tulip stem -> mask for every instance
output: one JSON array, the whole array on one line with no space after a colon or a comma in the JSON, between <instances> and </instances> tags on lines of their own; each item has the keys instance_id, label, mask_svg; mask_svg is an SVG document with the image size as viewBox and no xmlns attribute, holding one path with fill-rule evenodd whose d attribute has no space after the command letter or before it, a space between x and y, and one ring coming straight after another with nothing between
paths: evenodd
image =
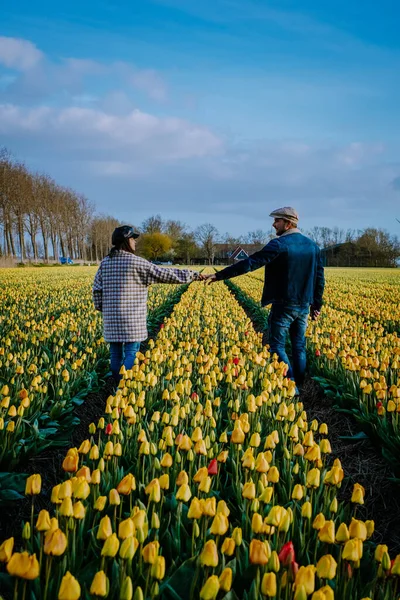
<instances>
[{"instance_id":1,"label":"tulip stem","mask_svg":"<svg viewBox=\"0 0 400 600\"><path fill-rule=\"evenodd\" d=\"M147 598L147 594L149 583L151 570L151 566L149 566L146 579L145 589L145 593L144 597Z\"/></svg>"},{"instance_id":2,"label":"tulip stem","mask_svg":"<svg viewBox=\"0 0 400 600\"><path fill-rule=\"evenodd\" d=\"M30 522L31 530L31 544L33 541L33 530L34 512L34 497L32 494L31 511L31 518Z\"/></svg>"},{"instance_id":3,"label":"tulip stem","mask_svg":"<svg viewBox=\"0 0 400 600\"><path fill-rule=\"evenodd\" d=\"M26 596L27 583L26 579L24 582L23 589L22 600L25 600Z\"/></svg>"},{"instance_id":4,"label":"tulip stem","mask_svg":"<svg viewBox=\"0 0 400 600\"><path fill-rule=\"evenodd\" d=\"M15 580L14 589L13 600L17 600L18 598L18 583L19 581L17 577Z\"/></svg>"},{"instance_id":5,"label":"tulip stem","mask_svg":"<svg viewBox=\"0 0 400 600\"><path fill-rule=\"evenodd\" d=\"M50 579L52 556L48 556L46 563L46 570L45 587L43 596L43 600L47 599L48 588Z\"/></svg>"},{"instance_id":6,"label":"tulip stem","mask_svg":"<svg viewBox=\"0 0 400 600\"><path fill-rule=\"evenodd\" d=\"M40 532L39 536L40 550L40 556L39 560L40 570L42 566L43 552L43 539L44 535L43 532Z\"/></svg>"}]
</instances>

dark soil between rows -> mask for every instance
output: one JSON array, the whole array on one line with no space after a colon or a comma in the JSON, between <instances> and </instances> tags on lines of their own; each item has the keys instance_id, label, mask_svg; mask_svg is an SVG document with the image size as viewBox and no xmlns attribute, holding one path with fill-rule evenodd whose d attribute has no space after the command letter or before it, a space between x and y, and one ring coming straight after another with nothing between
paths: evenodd
<instances>
[{"instance_id":1,"label":"dark soil between rows","mask_svg":"<svg viewBox=\"0 0 400 600\"><path fill-rule=\"evenodd\" d=\"M345 473L345 477L339 495L339 499L350 501L354 483L359 483L365 487L365 504L357 509L357 516L364 520L372 518L375 522L375 532L373 538L374 542L387 544L392 557L400 553L400 485L396 482L387 462L369 439L354 440L344 439L355 435L359 430L355 421L351 416L337 411L333 408L331 400L325 396L320 386L313 379L308 379L305 384L300 398L304 405L309 421L315 419L328 424L328 435L332 448L332 457L340 459Z\"/></svg>"},{"instance_id":2,"label":"dark soil between rows","mask_svg":"<svg viewBox=\"0 0 400 600\"><path fill-rule=\"evenodd\" d=\"M104 415L104 410L107 397L113 393L113 387L114 383L112 378L108 378L99 392L90 392L86 397L84 402L73 413L80 419L80 423L71 432L71 437L65 448L49 449L30 459L24 464L19 466L15 471L30 475L36 473L40 473L42 477L42 493L35 498L35 512L44 509L51 510L50 496L52 487L64 479L64 474L61 465L69 447L78 446L89 437L88 428L91 422L97 423L99 418ZM9 507L3 507L0 513L0 540L14 536L17 546L21 539L22 528L25 521L30 520L31 501L29 497Z\"/></svg>"}]
</instances>

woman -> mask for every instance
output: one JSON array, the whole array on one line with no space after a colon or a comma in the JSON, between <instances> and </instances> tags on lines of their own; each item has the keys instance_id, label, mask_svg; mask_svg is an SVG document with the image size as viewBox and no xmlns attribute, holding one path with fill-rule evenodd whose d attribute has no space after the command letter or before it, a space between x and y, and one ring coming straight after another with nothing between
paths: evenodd
<instances>
[{"instance_id":1,"label":"woman","mask_svg":"<svg viewBox=\"0 0 400 600\"><path fill-rule=\"evenodd\" d=\"M104 327L104 338L110 345L111 372L117 384L120 379L120 370L123 364L127 370L131 369L140 346L140 342L148 338L147 325L147 288L154 283L183 284L202 278L199 273L193 271L159 267L142 258L135 255L136 239L140 236L132 227L126 225L115 229L112 236L112 248L110 252L102 261L95 277L93 288L93 297L95 308L103 313Z\"/></svg>"}]
</instances>

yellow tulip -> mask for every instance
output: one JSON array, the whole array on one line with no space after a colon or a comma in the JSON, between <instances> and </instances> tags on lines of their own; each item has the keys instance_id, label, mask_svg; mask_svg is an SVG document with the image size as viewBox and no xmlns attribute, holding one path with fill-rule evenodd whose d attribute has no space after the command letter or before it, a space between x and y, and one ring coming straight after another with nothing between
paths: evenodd
<instances>
[{"instance_id":1,"label":"yellow tulip","mask_svg":"<svg viewBox=\"0 0 400 600\"><path fill-rule=\"evenodd\" d=\"M312 468L307 474L306 482L307 486L307 487L311 487L315 488L319 487L320 483L320 470L317 468Z\"/></svg>"},{"instance_id":2,"label":"yellow tulip","mask_svg":"<svg viewBox=\"0 0 400 600\"><path fill-rule=\"evenodd\" d=\"M156 579L161 580L164 578L165 574L165 558L162 556L157 556L151 568L151 576Z\"/></svg>"},{"instance_id":3,"label":"yellow tulip","mask_svg":"<svg viewBox=\"0 0 400 600\"><path fill-rule=\"evenodd\" d=\"M154 564L155 561L158 555L159 546L160 546L158 541L153 541L155 542L150 542L143 548L142 553L143 558L144 562L150 564Z\"/></svg>"},{"instance_id":4,"label":"yellow tulip","mask_svg":"<svg viewBox=\"0 0 400 600\"><path fill-rule=\"evenodd\" d=\"M232 578L233 576L232 569L228 567L224 569L219 577L220 590L224 592L229 592L231 588L232 584Z\"/></svg>"},{"instance_id":5,"label":"yellow tulip","mask_svg":"<svg viewBox=\"0 0 400 600\"><path fill-rule=\"evenodd\" d=\"M250 480L251 481L245 483L243 487L242 494L243 498L245 498L251 500L255 498L256 492L255 484Z\"/></svg>"},{"instance_id":6,"label":"yellow tulip","mask_svg":"<svg viewBox=\"0 0 400 600\"><path fill-rule=\"evenodd\" d=\"M51 530L50 528L45 535L44 542L44 552L49 555L56 556L61 556L65 551L67 547L67 538L63 531L59 529Z\"/></svg>"},{"instance_id":7,"label":"yellow tulip","mask_svg":"<svg viewBox=\"0 0 400 600\"><path fill-rule=\"evenodd\" d=\"M397 555L395 559L391 570L391 574L394 576L400 576L400 554L398 555Z\"/></svg>"},{"instance_id":8,"label":"yellow tulip","mask_svg":"<svg viewBox=\"0 0 400 600\"><path fill-rule=\"evenodd\" d=\"M342 522L339 526L338 530L337 530L335 538L337 542L342 543L346 542L350 539L350 535L346 524Z\"/></svg>"},{"instance_id":9,"label":"yellow tulip","mask_svg":"<svg viewBox=\"0 0 400 600\"><path fill-rule=\"evenodd\" d=\"M328 585L321 587L318 591L313 593L311 600L334 600L334 592L332 588ZM363 599L366 600L368 599Z\"/></svg>"},{"instance_id":10,"label":"yellow tulip","mask_svg":"<svg viewBox=\"0 0 400 600\"><path fill-rule=\"evenodd\" d=\"M322 579L328 579L330 580L335 578L336 574L337 564L335 560L332 555L328 554L321 557L321 558L318 562L316 567L318 576Z\"/></svg>"},{"instance_id":11,"label":"yellow tulip","mask_svg":"<svg viewBox=\"0 0 400 600\"><path fill-rule=\"evenodd\" d=\"M160 488L164 490L168 490L169 488L169 475L166 473L159 477L159 480Z\"/></svg>"},{"instance_id":12,"label":"yellow tulip","mask_svg":"<svg viewBox=\"0 0 400 600\"><path fill-rule=\"evenodd\" d=\"M117 554L119 547L120 543L115 533L114 533L108 537L105 541L101 552L101 556L112 557L113 557Z\"/></svg>"},{"instance_id":13,"label":"yellow tulip","mask_svg":"<svg viewBox=\"0 0 400 600\"><path fill-rule=\"evenodd\" d=\"M161 490L159 480L156 478L151 481L145 488L145 492L149 497L149 501L156 503L160 502L161 498Z\"/></svg>"},{"instance_id":14,"label":"yellow tulip","mask_svg":"<svg viewBox=\"0 0 400 600\"><path fill-rule=\"evenodd\" d=\"M67 455L64 460L62 464L62 468L65 472L69 472L72 473L77 471L78 469L79 462L79 458L78 454L74 455Z\"/></svg>"},{"instance_id":15,"label":"yellow tulip","mask_svg":"<svg viewBox=\"0 0 400 600\"><path fill-rule=\"evenodd\" d=\"M42 481L41 480L41 475L39 474L34 474L27 478L25 489L25 494L28 495L36 495L40 494L41 490Z\"/></svg>"},{"instance_id":16,"label":"yellow tulip","mask_svg":"<svg viewBox=\"0 0 400 600\"><path fill-rule=\"evenodd\" d=\"M230 511L225 501L224 500L220 500L218 503L217 508L217 513L221 513L228 517L230 513Z\"/></svg>"},{"instance_id":17,"label":"yellow tulip","mask_svg":"<svg viewBox=\"0 0 400 600\"><path fill-rule=\"evenodd\" d=\"M318 539L322 542L333 544L335 541L335 526L334 521L330 520L326 521L322 528L319 530L318 535Z\"/></svg>"},{"instance_id":18,"label":"yellow tulip","mask_svg":"<svg viewBox=\"0 0 400 600\"><path fill-rule=\"evenodd\" d=\"M342 558L349 561L356 562L361 560L363 552L363 545L362 540L354 538L346 542L343 549Z\"/></svg>"},{"instance_id":19,"label":"yellow tulip","mask_svg":"<svg viewBox=\"0 0 400 600\"><path fill-rule=\"evenodd\" d=\"M96 536L98 540L105 540L113 534L112 530L111 521L108 515L106 515L106 516L102 518L99 524L98 533L97 531L97 536Z\"/></svg>"},{"instance_id":20,"label":"yellow tulip","mask_svg":"<svg viewBox=\"0 0 400 600\"><path fill-rule=\"evenodd\" d=\"M388 552L388 546L383 544L384 545L377 545L376 549L375 550L375 560L380 563L382 560L383 554L386 552Z\"/></svg>"},{"instance_id":21,"label":"yellow tulip","mask_svg":"<svg viewBox=\"0 0 400 600\"><path fill-rule=\"evenodd\" d=\"M293 489L291 497L295 500L300 500L303 498L304 494L304 490L302 485L298 484L296 484Z\"/></svg>"},{"instance_id":22,"label":"yellow tulip","mask_svg":"<svg viewBox=\"0 0 400 600\"><path fill-rule=\"evenodd\" d=\"M295 588L303 587L307 595L311 595L314 591L315 587L315 575L316 567L313 565L306 566L301 566L295 577Z\"/></svg>"},{"instance_id":23,"label":"yellow tulip","mask_svg":"<svg viewBox=\"0 0 400 600\"><path fill-rule=\"evenodd\" d=\"M234 554L236 546L235 542L232 538L226 537L228 538L225 538L222 545L221 550L222 553L227 556L231 556Z\"/></svg>"},{"instance_id":24,"label":"yellow tulip","mask_svg":"<svg viewBox=\"0 0 400 600\"><path fill-rule=\"evenodd\" d=\"M176 499L182 501L182 502L186 502L190 499L192 494L191 493L190 487L186 484L182 484L178 489L176 495L175 494Z\"/></svg>"},{"instance_id":25,"label":"yellow tulip","mask_svg":"<svg viewBox=\"0 0 400 600\"><path fill-rule=\"evenodd\" d=\"M127 575L124 579L121 587L120 596L119 595L120 600L132 600L133 596L133 588L132 579L128 576Z\"/></svg>"},{"instance_id":26,"label":"yellow tulip","mask_svg":"<svg viewBox=\"0 0 400 600\"><path fill-rule=\"evenodd\" d=\"M115 489L111 489L109 493L109 502L111 506L119 506L121 502L120 496L117 490Z\"/></svg>"},{"instance_id":27,"label":"yellow tulip","mask_svg":"<svg viewBox=\"0 0 400 600\"><path fill-rule=\"evenodd\" d=\"M107 501L107 497L105 496L99 496L96 500L93 506L93 508L99 512L102 512L104 509Z\"/></svg>"},{"instance_id":28,"label":"yellow tulip","mask_svg":"<svg viewBox=\"0 0 400 600\"><path fill-rule=\"evenodd\" d=\"M357 538L363 541L367 540L367 529L365 523L362 521L352 518L352 520L350 524L349 529L350 538Z\"/></svg>"},{"instance_id":29,"label":"yellow tulip","mask_svg":"<svg viewBox=\"0 0 400 600\"><path fill-rule=\"evenodd\" d=\"M261 590L262 594L273 599L276 595L277 591L277 587L276 576L274 572L264 573L261 585Z\"/></svg>"},{"instance_id":30,"label":"yellow tulip","mask_svg":"<svg viewBox=\"0 0 400 600\"><path fill-rule=\"evenodd\" d=\"M72 517L73 515L73 508L72 501L71 497L68 497L64 498L61 504L59 511L60 511L60 515L66 517Z\"/></svg>"},{"instance_id":31,"label":"yellow tulip","mask_svg":"<svg viewBox=\"0 0 400 600\"><path fill-rule=\"evenodd\" d=\"M353 489L351 500L352 503L360 504L364 504L365 488L361 485L357 483L355 483Z\"/></svg>"},{"instance_id":32,"label":"yellow tulip","mask_svg":"<svg viewBox=\"0 0 400 600\"><path fill-rule=\"evenodd\" d=\"M84 519L85 515L85 508L81 501L79 501L73 504L73 515L74 519L79 520L80 520Z\"/></svg>"},{"instance_id":33,"label":"yellow tulip","mask_svg":"<svg viewBox=\"0 0 400 600\"><path fill-rule=\"evenodd\" d=\"M92 582L90 589L90 594L101 597L107 597L109 590L109 582L105 572L101 570L96 573Z\"/></svg>"},{"instance_id":34,"label":"yellow tulip","mask_svg":"<svg viewBox=\"0 0 400 600\"><path fill-rule=\"evenodd\" d=\"M136 489L136 483L133 474L129 473L125 476L124 476L117 486L117 492L121 495L128 495L132 492L131 491Z\"/></svg>"},{"instance_id":35,"label":"yellow tulip","mask_svg":"<svg viewBox=\"0 0 400 600\"><path fill-rule=\"evenodd\" d=\"M218 558L218 554L217 547L213 539L206 542L200 555L200 563L204 566L209 566L214 567L218 566L219 559Z\"/></svg>"},{"instance_id":36,"label":"yellow tulip","mask_svg":"<svg viewBox=\"0 0 400 600\"><path fill-rule=\"evenodd\" d=\"M35 554L29 555L26 551L21 553L14 553L9 560L6 567L8 573L12 576L17 577L28 580L32 580L36 579L39 575L40 571L40 566Z\"/></svg>"},{"instance_id":37,"label":"yellow tulip","mask_svg":"<svg viewBox=\"0 0 400 600\"><path fill-rule=\"evenodd\" d=\"M220 587L218 576L212 575L207 580L201 589L200 594L200 600L216 600Z\"/></svg>"},{"instance_id":38,"label":"yellow tulip","mask_svg":"<svg viewBox=\"0 0 400 600\"><path fill-rule=\"evenodd\" d=\"M79 583L75 577L68 571L63 577L61 583L58 594L58 600L79 600L81 593L81 588Z\"/></svg>"},{"instance_id":39,"label":"yellow tulip","mask_svg":"<svg viewBox=\"0 0 400 600\"><path fill-rule=\"evenodd\" d=\"M213 535L225 535L229 527L229 523L228 519L225 515L221 513L217 513L214 518L211 526L210 530Z\"/></svg>"},{"instance_id":40,"label":"yellow tulip","mask_svg":"<svg viewBox=\"0 0 400 600\"><path fill-rule=\"evenodd\" d=\"M14 538L13 537L6 539L0 546L0 562L7 563L10 559L12 555L14 544Z\"/></svg>"},{"instance_id":41,"label":"yellow tulip","mask_svg":"<svg viewBox=\"0 0 400 600\"><path fill-rule=\"evenodd\" d=\"M250 543L249 552L249 557L251 564L264 565L268 563L271 553L270 547L268 543L256 539L252 539Z\"/></svg>"},{"instance_id":42,"label":"yellow tulip","mask_svg":"<svg viewBox=\"0 0 400 600\"><path fill-rule=\"evenodd\" d=\"M138 540L135 537L131 536L125 539L122 543L119 550L119 554L122 559L127 560L132 560L133 556L135 555L136 551L139 546Z\"/></svg>"},{"instance_id":43,"label":"yellow tulip","mask_svg":"<svg viewBox=\"0 0 400 600\"><path fill-rule=\"evenodd\" d=\"M43 509L39 513L36 523L36 530L41 532L50 529L50 516L48 511Z\"/></svg>"}]
</instances>

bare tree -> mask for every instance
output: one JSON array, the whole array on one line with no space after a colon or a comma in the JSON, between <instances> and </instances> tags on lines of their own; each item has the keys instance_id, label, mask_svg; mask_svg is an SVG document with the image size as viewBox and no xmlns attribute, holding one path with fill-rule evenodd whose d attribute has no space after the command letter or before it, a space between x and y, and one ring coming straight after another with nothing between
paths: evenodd
<instances>
[{"instance_id":1,"label":"bare tree","mask_svg":"<svg viewBox=\"0 0 400 600\"><path fill-rule=\"evenodd\" d=\"M142 223L141 230L145 233L151 234L156 233L162 233L164 229L164 223L160 215L158 214L148 218Z\"/></svg>"},{"instance_id":2,"label":"bare tree","mask_svg":"<svg viewBox=\"0 0 400 600\"><path fill-rule=\"evenodd\" d=\"M245 237L246 242L245 243L257 245L266 245L275 235L271 232L269 233L262 230L262 229L258 229L253 231L249 231Z\"/></svg>"},{"instance_id":3,"label":"bare tree","mask_svg":"<svg viewBox=\"0 0 400 600\"><path fill-rule=\"evenodd\" d=\"M215 251L215 247L218 241L219 233L216 227L210 223L206 223L199 226L195 231L195 235L196 239L203 249L205 253L206 258L209 264L213 264L214 260Z\"/></svg>"}]
</instances>

